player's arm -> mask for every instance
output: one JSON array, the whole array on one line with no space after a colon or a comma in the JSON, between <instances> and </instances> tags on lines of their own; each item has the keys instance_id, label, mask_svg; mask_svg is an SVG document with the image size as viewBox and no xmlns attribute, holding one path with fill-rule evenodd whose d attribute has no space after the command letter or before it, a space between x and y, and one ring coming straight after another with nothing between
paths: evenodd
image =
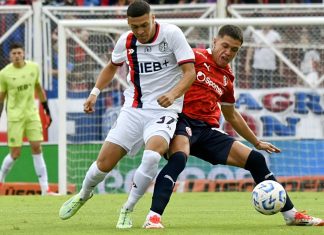
<instances>
[{"instance_id":1,"label":"player's arm","mask_svg":"<svg viewBox=\"0 0 324 235\"><path fill-rule=\"evenodd\" d=\"M246 122L241 115L235 108L234 105L222 105L221 107L225 120L229 122L237 133L252 144L258 149L267 151L269 153L276 152L280 152L280 149L269 143L258 140L254 133L253 132L249 127Z\"/></svg>"},{"instance_id":2,"label":"player's arm","mask_svg":"<svg viewBox=\"0 0 324 235\"><path fill-rule=\"evenodd\" d=\"M46 96L41 85L38 83L37 84L36 82L35 89L37 93L37 95L41 103L42 103L47 101Z\"/></svg>"},{"instance_id":3,"label":"player's arm","mask_svg":"<svg viewBox=\"0 0 324 235\"><path fill-rule=\"evenodd\" d=\"M6 92L0 92L0 118L3 110L5 97L6 97Z\"/></svg>"},{"instance_id":4,"label":"player's arm","mask_svg":"<svg viewBox=\"0 0 324 235\"><path fill-rule=\"evenodd\" d=\"M179 81L177 85L168 92L158 98L158 102L161 106L166 108L167 107L173 104L174 100L180 97L190 88L191 84L195 81L196 75L195 70L194 63L186 63L181 65L181 67L183 74L183 78Z\"/></svg>"},{"instance_id":5,"label":"player's arm","mask_svg":"<svg viewBox=\"0 0 324 235\"><path fill-rule=\"evenodd\" d=\"M46 121L45 128L49 128L50 124L51 126L52 119L50 111L48 104L47 99L45 92L42 87L39 83L36 83L35 85L35 89L39 99L43 107L44 112L46 116Z\"/></svg>"},{"instance_id":6,"label":"player's arm","mask_svg":"<svg viewBox=\"0 0 324 235\"><path fill-rule=\"evenodd\" d=\"M85 102L84 105L84 112L89 113L91 113L95 111L94 106L96 102L97 98L97 97L100 93L100 91L104 89L112 80L119 66L115 65L110 61L101 71L97 78L95 86L92 90L89 96Z\"/></svg>"}]
</instances>

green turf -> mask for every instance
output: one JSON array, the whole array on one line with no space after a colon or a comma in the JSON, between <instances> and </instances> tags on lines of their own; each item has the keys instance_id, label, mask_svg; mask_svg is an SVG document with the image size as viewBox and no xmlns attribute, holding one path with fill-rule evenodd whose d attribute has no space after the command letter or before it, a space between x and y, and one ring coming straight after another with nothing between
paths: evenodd
<instances>
[{"instance_id":1,"label":"green turf","mask_svg":"<svg viewBox=\"0 0 324 235\"><path fill-rule=\"evenodd\" d=\"M126 200L127 194L96 195L73 217L65 221L59 220L58 211L62 203L67 200L70 196L0 196L0 235L13 235L17 234L32 235L86 235L91 234L95 235L126 234L171 234L184 235L195 234L204 235L208 234L231 235L246 235L250 234L263 235L302 235L317 235L324 234L324 227L298 227L286 226L280 213L272 216L264 216L255 211L250 202L250 193L180 193L174 194L163 218L164 230L145 230L141 228L150 205L151 194L146 194L144 198L139 202L133 215L133 229L125 230L117 230L115 226L121 205ZM324 218L324 198L323 193L294 193L290 195L298 209L307 209L309 214Z\"/></svg>"}]
</instances>

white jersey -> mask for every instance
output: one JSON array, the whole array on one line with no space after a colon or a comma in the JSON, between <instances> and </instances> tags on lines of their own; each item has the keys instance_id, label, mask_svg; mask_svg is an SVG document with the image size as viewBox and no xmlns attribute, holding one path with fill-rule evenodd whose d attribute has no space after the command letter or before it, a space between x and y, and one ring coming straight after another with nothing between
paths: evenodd
<instances>
[{"instance_id":1,"label":"white jersey","mask_svg":"<svg viewBox=\"0 0 324 235\"><path fill-rule=\"evenodd\" d=\"M257 44L257 48L255 48L253 63L252 67L256 69L271 70L276 70L276 58L275 54L269 47L265 46L262 40L254 34L253 37L254 42ZM272 44L281 42L281 38L280 34L276 31L272 30L265 32L262 30L257 30L257 32L258 32L264 36L268 42L272 43Z\"/></svg>"},{"instance_id":2,"label":"white jersey","mask_svg":"<svg viewBox=\"0 0 324 235\"><path fill-rule=\"evenodd\" d=\"M314 62L315 62L319 63L321 59L320 60L320 55L318 51L314 50L310 50L305 53L302 63L301 61L301 70L304 74L308 74L313 72L317 72L315 67L314 66Z\"/></svg>"},{"instance_id":3,"label":"white jersey","mask_svg":"<svg viewBox=\"0 0 324 235\"><path fill-rule=\"evenodd\" d=\"M182 72L179 65L190 62L194 62L194 54L183 33L177 26L170 24L162 24L156 23L156 32L151 42L143 44L139 42L133 33L130 30L122 35L117 42L112 54L112 63L116 65L122 65L125 61L128 65L129 71L127 78L129 86L124 92L125 100L124 107L131 107L149 109L165 109L157 103L158 97L172 89L182 78ZM183 102L183 96L174 101L173 105L167 108L181 113Z\"/></svg>"}]
</instances>

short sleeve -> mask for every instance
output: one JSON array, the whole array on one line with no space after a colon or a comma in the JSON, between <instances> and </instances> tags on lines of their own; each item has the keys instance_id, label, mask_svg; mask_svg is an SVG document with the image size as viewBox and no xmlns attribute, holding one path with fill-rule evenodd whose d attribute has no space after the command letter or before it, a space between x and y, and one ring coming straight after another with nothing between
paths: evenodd
<instances>
[{"instance_id":1,"label":"short sleeve","mask_svg":"<svg viewBox=\"0 0 324 235\"><path fill-rule=\"evenodd\" d=\"M41 84L40 73L39 65L36 63L35 62L35 67L36 79L36 83Z\"/></svg>"},{"instance_id":2,"label":"short sleeve","mask_svg":"<svg viewBox=\"0 0 324 235\"><path fill-rule=\"evenodd\" d=\"M174 25L174 27L172 27L172 31L170 41L171 45L170 46L173 50L178 63L179 64L181 64L189 62L194 62L195 60L194 54L192 49L188 43L181 29Z\"/></svg>"},{"instance_id":3,"label":"short sleeve","mask_svg":"<svg viewBox=\"0 0 324 235\"><path fill-rule=\"evenodd\" d=\"M126 39L129 32L123 34L122 35L118 40L113 50L111 60L112 64L117 65L119 66L123 64L126 59Z\"/></svg>"},{"instance_id":4,"label":"short sleeve","mask_svg":"<svg viewBox=\"0 0 324 235\"><path fill-rule=\"evenodd\" d=\"M0 70L0 92L6 92L7 90L7 86L6 85L4 76L2 72Z\"/></svg>"}]
</instances>

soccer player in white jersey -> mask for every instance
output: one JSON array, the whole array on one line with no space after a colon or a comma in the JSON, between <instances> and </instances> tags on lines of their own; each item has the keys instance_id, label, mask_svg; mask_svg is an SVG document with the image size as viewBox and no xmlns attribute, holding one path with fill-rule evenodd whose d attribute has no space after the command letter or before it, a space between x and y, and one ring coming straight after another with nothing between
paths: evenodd
<instances>
[{"instance_id":1,"label":"soccer player in white jersey","mask_svg":"<svg viewBox=\"0 0 324 235\"><path fill-rule=\"evenodd\" d=\"M96 160L89 168L84 179L80 192L64 203L59 212L59 217L64 220L72 217L91 196L95 186L102 181L109 172L113 169L120 159L127 154L134 155L145 144L141 165L136 172L133 179L133 186L131 190L132 203L135 204L144 193L146 189L158 172L158 164L162 155L166 153L170 140L173 136L175 130L178 114L182 110L183 96L195 79L194 55L182 32L177 26L169 24L159 24L150 10L150 5L142 0L136 0L129 5L127 12L127 19L131 30L123 34L116 43L111 60L99 75L95 86L84 104L84 112L93 113L98 94L113 78L119 66L126 62L129 68L127 79L129 86L124 92L125 102L114 127L109 132ZM127 215L128 211L122 208L122 212Z\"/></svg>"}]
</instances>

